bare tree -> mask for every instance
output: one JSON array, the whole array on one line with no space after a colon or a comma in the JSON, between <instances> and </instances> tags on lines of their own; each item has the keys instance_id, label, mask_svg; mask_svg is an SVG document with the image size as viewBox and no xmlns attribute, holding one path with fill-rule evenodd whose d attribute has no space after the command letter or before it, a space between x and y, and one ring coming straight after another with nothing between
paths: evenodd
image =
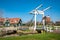
<instances>
[{"instance_id":1,"label":"bare tree","mask_svg":"<svg viewBox=\"0 0 60 40\"><path fill-rule=\"evenodd\" d=\"M0 10L0 18L4 17L3 16L3 12L4 11Z\"/></svg>"}]
</instances>

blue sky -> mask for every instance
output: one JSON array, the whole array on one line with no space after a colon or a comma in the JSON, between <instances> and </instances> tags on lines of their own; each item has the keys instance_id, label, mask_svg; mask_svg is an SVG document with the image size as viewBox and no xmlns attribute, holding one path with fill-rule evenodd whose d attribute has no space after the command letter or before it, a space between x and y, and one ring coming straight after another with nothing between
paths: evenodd
<instances>
[{"instance_id":1,"label":"blue sky","mask_svg":"<svg viewBox=\"0 0 60 40\"><path fill-rule=\"evenodd\" d=\"M41 4L42 4L44 5L40 8L38 9L41 10L42 10L49 6L51 6L51 8L49 10L45 11L45 16L49 15L52 21L56 21L60 20L60 0L0 0L0 10L3 10L3 17L7 18L5 17L12 18L21 18L23 22L26 22L31 20L33 16L34 15L29 14L30 10L31 11ZM42 17L42 15L37 15L37 21L41 21Z\"/></svg>"}]
</instances>

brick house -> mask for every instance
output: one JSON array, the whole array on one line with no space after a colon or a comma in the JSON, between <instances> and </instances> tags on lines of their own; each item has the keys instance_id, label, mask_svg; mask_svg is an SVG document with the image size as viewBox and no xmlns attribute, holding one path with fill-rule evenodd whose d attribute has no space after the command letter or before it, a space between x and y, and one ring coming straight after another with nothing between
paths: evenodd
<instances>
[{"instance_id":1,"label":"brick house","mask_svg":"<svg viewBox=\"0 0 60 40\"><path fill-rule=\"evenodd\" d=\"M42 19L45 19L45 25L50 24L51 21L50 16L46 16Z\"/></svg>"}]
</instances>

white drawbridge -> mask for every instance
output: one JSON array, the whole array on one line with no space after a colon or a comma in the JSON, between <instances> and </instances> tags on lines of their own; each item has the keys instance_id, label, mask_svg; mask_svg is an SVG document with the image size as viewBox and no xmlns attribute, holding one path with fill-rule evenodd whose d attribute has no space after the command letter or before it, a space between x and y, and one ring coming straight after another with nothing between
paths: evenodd
<instances>
[{"instance_id":1,"label":"white drawbridge","mask_svg":"<svg viewBox=\"0 0 60 40\"><path fill-rule=\"evenodd\" d=\"M30 12L30 14L34 14L35 18L34 17L35 21L34 32L36 29L36 16L39 14L43 15L42 16L42 18L44 18L44 11L48 10L50 7L46 7L48 8L42 10L38 10L41 6L42 8L42 4L40 5L36 8ZM45 20L43 19L42 22L43 20L42 24L43 22L43 27L45 30Z\"/></svg>"}]
</instances>

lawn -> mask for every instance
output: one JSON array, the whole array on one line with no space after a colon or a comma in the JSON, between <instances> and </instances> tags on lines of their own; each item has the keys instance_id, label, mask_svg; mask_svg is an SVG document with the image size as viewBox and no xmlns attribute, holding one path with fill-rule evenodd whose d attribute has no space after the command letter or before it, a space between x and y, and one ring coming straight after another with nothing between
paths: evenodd
<instances>
[{"instance_id":1,"label":"lawn","mask_svg":"<svg viewBox=\"0 0 60 40\"><path fill-rule=\"evenodd\" d=\"M0 40L60 40L60 34L52 33L40 33L42 34L37 34L25 35L12 37L8 37L0 38Z\"/></svg>"}]
</instances>

